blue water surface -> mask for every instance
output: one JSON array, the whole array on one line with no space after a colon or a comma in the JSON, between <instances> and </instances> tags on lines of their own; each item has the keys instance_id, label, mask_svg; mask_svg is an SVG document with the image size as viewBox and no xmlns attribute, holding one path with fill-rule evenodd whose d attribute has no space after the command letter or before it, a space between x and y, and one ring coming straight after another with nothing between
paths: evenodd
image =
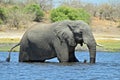
<instances>
[{"instance_id":1,"label":"blue water surface","mask_svg":"<svg viewBox=\"0 0 120 80\"><path fill-rule=\"evenodd\" d=\"M96 64L88 64L90 63L84 64L83 62L85 58L89 63L89 56L88 52L76 52L76 56L81 61L77 63L58 63L58 62L57 58L51 59L52 60L47 60L47 62L43 63L19 63L18 60L18 52L12 52L11 58L11 62L6 62L5 60L8 54L8 52L0 52L0 80L120 80L120 52L97 52L97 57Z\"/></svg>"}]
</instances>

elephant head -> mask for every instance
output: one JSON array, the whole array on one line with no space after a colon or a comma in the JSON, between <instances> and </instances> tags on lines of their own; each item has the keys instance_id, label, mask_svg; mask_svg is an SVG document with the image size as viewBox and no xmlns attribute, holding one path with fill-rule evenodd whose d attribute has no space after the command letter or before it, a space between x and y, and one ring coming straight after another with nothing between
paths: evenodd
<instances>
[{"instance_id":1,"label":"elephant head","mask_svg":"<svg viewBox=\"0 0 120 80\"><path fill-rule=\"evenodd\" d=\"M69 26L77 40L77 42L79 42L83 41L84 44L86 44L89 50L90 56L90 63L95 63L96 59L96 42L92 33L91 29L88 24L82 21L71 21L73 22L69 22L68 26ZM83 44L81 43L80 43L81 45ZM82 40L81 38L82 35Z\"/></svg>"},{"instance_id":2,"label":"elephant head","mask_svg":"<svg viewBox=\"0 0 120 80\"><path fill-rule=\"evenodd\" d=\"M68 41L69 45L74 46L76 46L76 44L81 44L82 47L83 43L86 44L89 50L90 56L90 63L95 63L96 59L96 42L92 33L91 29L88 24L84 22L79 20L80 21L73 21L65 20L67 21L63 21L61 24L60 23L58 28L60 29L57 29L57 33L59 34L59 39L60 37L61 41L66 40ZM62 38L61 36L62 34ZM64 35L64 39L63 37Z\"/></svg>"}]
</instances>

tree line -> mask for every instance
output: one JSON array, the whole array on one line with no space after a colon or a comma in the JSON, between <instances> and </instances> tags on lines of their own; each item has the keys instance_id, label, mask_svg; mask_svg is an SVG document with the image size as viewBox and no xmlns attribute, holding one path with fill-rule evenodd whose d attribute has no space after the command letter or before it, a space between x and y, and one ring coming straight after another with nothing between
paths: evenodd
<instances>
[{"instance_id":1,"label":"tree line","mask_svg":"<svg viewBox=\"0 0 120 80\"><path fill-rule=\"evenodd\" d=\"M116 22L120 22L120 8L119 10L120 4L119 6L120 2L119 0L110 0L108 1L110 2L97 5L98 4L86 3L80 1L82 0L67 0L61 1L63 0L57 0L55 3L55 0L0 0L0 25L4 25L2 24L8 25L6 26L10 28L14 27L18 29L21 27L26 27L29 25L26 25L34 21L39 22L46 20L50 20L52 22L60 21L65 19L76 20L83 20L88 23L92 22L91 21L91 17L97 17L102 20L108 20Z\"/></svg>"}]
</instances>

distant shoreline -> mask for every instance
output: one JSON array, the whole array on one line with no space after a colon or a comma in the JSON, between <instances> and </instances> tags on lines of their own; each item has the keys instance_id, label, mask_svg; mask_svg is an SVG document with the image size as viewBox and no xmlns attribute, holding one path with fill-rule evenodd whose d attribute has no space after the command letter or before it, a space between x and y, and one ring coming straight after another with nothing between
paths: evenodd
<instances>
[{"instance_id":1,"label":"distant shoreline","mask_svg":"<svg viewBox=\"0 0 120 80\"><path fill-rule=\"evenodd\" d=\"M97 46L97 51L104 51L107 52L105 51L110 52L120 52L120 39L116 39L112 38L114 39L109 38L111 39L107 38L97 38L96 41L98 44L102 45L102 47ZM21 38L16 37L18 38L0 38L0 51L9 51L15 44L19 43L20 39ZM83 47L79 47L79 44L76 48L76 51L88 51L87 47L86 46L85 44ZM14 49L13 52L18 52L19 51L19 47L18 47Z\"/></svg>"},{"instance_id":2,"label":"distant shoreline","mask_svg":"<svg viewBox=\"0 0 120 80\"><path fill-rule=\"evenodd\" d=\"M101 33L95 32L93 31L94 36L97 43L101 45L103 45L103 47L98 47L97 45L97 51L103 51L116 52L120 52L120 35L116 34L115 36L115 34ZM0 51L9 51L11 47L20 42L20 40L22 37L25 31L26 30L10 30L6 31L0 31ZM78 50L82 51L81 50L85 51L88 50L84 47L76 49ZM14 49L14 51L19 51L19 48L15 48L17 49Z\"/></svg>"}]
</instances>

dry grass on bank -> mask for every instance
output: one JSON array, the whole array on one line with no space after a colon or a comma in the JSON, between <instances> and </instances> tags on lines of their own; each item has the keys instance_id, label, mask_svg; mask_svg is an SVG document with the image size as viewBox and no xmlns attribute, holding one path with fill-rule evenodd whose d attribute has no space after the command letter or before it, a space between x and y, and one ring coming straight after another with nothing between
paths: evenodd
<instances>
[{"instance_id":1,"label":"dry grass on bank","mask_svg":"<svg viewBox=\"0 0 120 80\"><path fill-rule=\"evenodd\" d=\"M17 43L21 40L18 38L0 38L0 43L5 43L3 44L8 43Z\"/></svg>"}]
</instances>

